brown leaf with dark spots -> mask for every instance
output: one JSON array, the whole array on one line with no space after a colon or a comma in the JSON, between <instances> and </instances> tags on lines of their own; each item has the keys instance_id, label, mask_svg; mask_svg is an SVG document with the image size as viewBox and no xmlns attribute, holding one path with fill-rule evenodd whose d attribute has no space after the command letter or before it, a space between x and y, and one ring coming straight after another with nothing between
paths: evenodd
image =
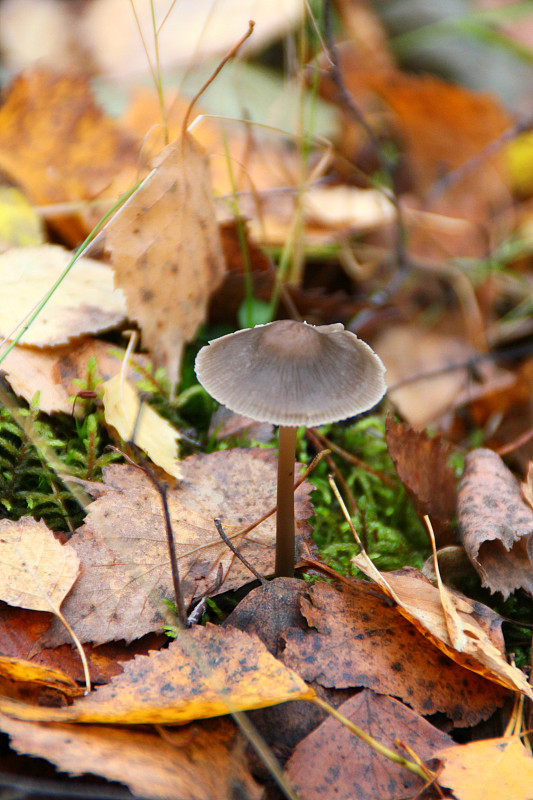
<instances>
[{"instance_id":1,"label":"brown leaf with dark spots","mask_svg":"<svg viewBox=\"0 0 533 800\"><path fill-rule=\"evenodd\" d=\"M423 780L376 752L333 718L329 718L297 746L287 765L285 775L303 800L323 800L334 795L337 800L352 800L356 798L371 798L375 800L401 800L418 796L424 787ZM340 706L339 712L383 745L405 757L410 758L396 743L397 739L407 745L422 761L429 760L437 749L450 746L454 741L399 701L364 690Z\"/></svg>"},{"instance_id":2,"label":"brown leaf with dark spots","mask_svg":"<svg viewBox=\"0 0 533 800\"><path fill-rule=\"evenodd\" d=\"M142 329L143 341L156 362L166 367L170 379L176 382L183 345L194 337L198 327L205 319L210 296L224 278L225 266L216 218L206 155L191 135L187 134L167 146L157 159L157 165L135 193L104 228L106 248L110 252L118 286L124 290L130 317L138 321Z\"/></svg>"},{"instance_id":3,"label":"brown leaf with dark spots","mask_svg":"<svg viewBox=\"0 0 533 800\"><path fill-rule=\"evenodd\" d=\"M18 721L0 714L0 729L10 736L11 747L19 753L48 759L61 770L75 776L90 773L123 783L136 795L157 800L227 800L232 797L245 797L250 800L259 800L261 790L250 774L244 762L243 747L234 724L226 719L212 720L168 731L166 740L152 730L121 729L108 726L81 726L70 724L50 724Z\"/></svg>"},{"instance_id":4,"label":"brown leaf with dark spots","mask_svg":"<svg viewBox=\"0 0 533 800\"><path fill-rule=\"evenodd\" d=\"M505 598L520 587L533 596L533 510L523 499L519 483L497 454L487 449L477 449L467 455L464 472L459 485L457 507L460 538L471 561L481 578L482 584L492 592L500 591Z\"/></svg>"},{"instance_id":5,"label":"brown leaf with dark spots","mask_svg":"<svg viewBox=\"0 0 533 800\"><path fill-rule=\"evenodd\" d=\"M70 593L62 609L81 641L103 642L118 639L132 640L152 631L161 631L166 620L173 621L162 599L174 597L160 496L141 470L125 465L115 465L104 469L104 484L88 484L88 490L97 492L98 498L90 506L85 523L69 541L82 561L82 570L74 591ZM247 534L241 532L276 505L277 460L273 451L256 448L237 449L193 456L182 461L183 477L178 486L168 491L168 502L173 528L183 593L186 605L195 597L235 589L251 580L251 573L220 538L213 521L216 516L221 519L225 533L261 574L273 573L275 550L275 519L271 516ZM310 484L303 484L295 493L297 529L299 536L306 532L312 509L308 496ZM67 641L63 629L54 623L47 644L56 645ZM218 584L219 565L222 570L222 585Z\"/></svg>"},{"instance_id":6,"label":"brown leaf with dark spots","mask_svg":"<svg viewBox=\"0 0 533 800\"><path fill-rule=\"evenodd\" d=\"M395 422L392 416L388 416L386 422L386 442L397 472L412 500L420 516L429 515L437 537L438 544L442 545L454 540L450 532L450 523L455 514L456 496L456 481L454 473L449 464L449 458L453 449L439 435L431 437L424 431L415 430L410 426Z\"/></svg>"},{"instance_id":7,"label":"brown leaf with dark spots","mask_svg":"<svg viewBox=\"0 0 533 800\"><path fill-rule=\"evenodd\" d=\"M311 630L291 629L284 635L286 647L282 655L284 662L308 681L316 681L325 686L341 688L361 686L402 698L421 714L430 714L441 711L448 715L457 726L473 725L489 717L505 698L507 692L454 663L436 648L389 604L386 599L377 597L372 586L363 581L354 581L352 592L341 592L324 583L315 584L309 591L309 597L302 599L301 608Z\"/></svg>"}]
</instances>

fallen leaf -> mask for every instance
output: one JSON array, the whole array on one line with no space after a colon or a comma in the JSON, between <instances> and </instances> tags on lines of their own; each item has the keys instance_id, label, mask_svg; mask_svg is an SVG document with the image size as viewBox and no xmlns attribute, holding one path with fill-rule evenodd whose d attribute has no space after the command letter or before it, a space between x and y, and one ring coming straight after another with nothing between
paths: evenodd
<instances>
[{"instance_id":1,"label":"fallen leaf","mask_svg":"<svg viewBox=\"0 0 533 800\"><path fill-rule=\"evenodd\" d=\"M149 349L155 361L165 366L171 381L176 382L184 344L193 338L199 326L205 319L210 295L222 281L225 268L213 201L206 155L191 136L187 134L166 147L158 158L156 167L137 190L104 228L106 248L111 254L117 284L126 294L129 317L138 321L142 329L144 346Z\"/></svg>"},{"instance_id":2,"label":"fallen leaf","mask_svg":"<svg viewBox=\"0 0 533 800\"><path fill-rule=\"evenodd\" d=\"M73 775L90 773L123 783L136 795L157 800L227 800L231 797L240 796L252 800L259 800L261 792L245 765L242 748L234 725L228 720L217 720L169 731L167 741L152 731L125 730L108 726L85 726L21 722L0 714L0 729L10 736L11 747L19 753L46 758L63 771Z\"/></svg>"},{"instance_id":3,"label":"fallen leaf","mask_svg":"<svg viewBox=\"0 0 533 800\"><path fill-rule=\"evenodd\" d=\"M430 518L440 544L444 537L445 542L452 541L450 531L456 508L456 481L454 472L449 463L452 447L445 443L440 435L430 437L426 431L417 431L402 423L398 423L389 415L386 421L386 443L399 477L406 489L420 517L427 514Z\"/></svg>"},{"instance_id":4,"label":"fallen leaf","mask_svg":"<svg viewBox=\"0 0 533 800\"><path fill-rule=\"evenodd\" d=\"M60 669L40 665L27 660L0 655L0 695L27 702L32 702L41 705L57 705L66 704L66 698L73 698L83 694L83 690L78 685L75 680Z\"/></svg>"},{"instance_id":5,"label":"fallen leaf","mask_svg":"<svg viewBox=\"0 0 533 800\"><path fill-rule=\"evenodd\" d=\"M32 246L41 245L44 241L44 227L41 220L24 194L15 187L0 186L0 253L9 247Z\"/></svg>"},{"instance_id":6,"label":"fallen leaf","mask_svg":"<svg viewBox=\"0 0 533 800\"><path fill-rule=\"evenodd\" d=\"M491 450L480 448L468 453L465 460L465 469L459 484L457 507L460 538L467 553L482 582L492 593L498 591L505 597L520 587L533 596L533 511L522 497L519 483L498 455Z\"/></svg>"},{"instance_id":7,"label":"fallen leaf","mask_svg":"<svg viewBox=\"0 0 533 800\"><path fill-rule=\"evenodd\" d=\"M177 451L180 434L173 426L145 402L141 405L140 394L119 374L102 384L104 392L103 399L106 423L115 428L123 440L127 442L132 441L146 453L153 463L163 468L169 475L178 478L182 475Z\"/></svg>"},{"instance_id":8,"label":"fallen leaf","mask_svg":"<svg viewBox=\"0 0 533 800\"><path fill-rule=\"evenodd\" d=\"M28 198L37 205L89 200L105 196L110 197L109 206L130 186L134 184L139 166L139 149L136 141L121 130L115 121L105 115L95 102L88 79L79 75L72 75L35 67L18 76L10 86L0 109L0 170L23 189ZM77 246L102 216L102 207L78 213L58 215L48 219L69 243Z\"/></svg>"},{"instance_id":9,"label":"fallen leaf","mask_svg":"<svg viewBox=\"0 0 533 800\"><path fill-rule=\"evenodd\" d=\"M531 800L533 780L533 759L517 736L512 737L474 741L464 745L456 745L437 751L432 755L444 762L438 777L439 785L450 788L458 800L497 800L505 798L516 800Z\"/></svg>"},{"instance_id":10,"label":"fallen leaf","mask_svg":"<svg viewBox=\"0 0 533 800\"><path fill-rule=\"evenodd\" d=\"M126 318L126 308L123 293L113 287L113 272L106 266L90 258L79 258L41 312L22 337L22 343L40 347L61 344L79 336L112 328ZM13 332L46 294L60 276L72 257L72 253L57 245L48 245L11 249L0 255L0 283L2 287L2 304L0 314L0 336L12 338Z\"/></svg>"},{"instance_id":11,"label":"fallen leaf","mask_svg":"<svg viewBox=\"0 0 533 800\"><path fill-rule=\"evenodd\" d=\"M14 606L43 611L52 611L50 601L58 608L74 583L79 571L79 560L74 549L69 545L61 545L52 533L42 521L38 522L30 517L24 517L17 521L4 520L0 521L0 599Z\"/></svg>"},{"instance_id":12,"label":"fallen leaf","mask_svg":"<svg viewBox=\"0 0 533 800\"><path fill-rule=\"evenodd\" d=\"M333 718L329 718L299 744L286 765L285 775L302 800L318 800L330 796L333 790L336 800L351 800L355 797L376 800L404 800L418 795L424 787L422 779L382 756ZM340 706L338 711L384 746L409 759L409 755L397 745L398 741L405 744L423 761L433 757L436 750L452 742L450 738L397 700L375 694L368 690L364 690Z\"/></svg>"},{"instance_id":13,"label":"fallen leaf","mask_svg":"<svg viewBox=\"0 0 533 800\"><path fill-rule=\"evenodd\" d=\"M390 224L394 217L394 206L384 193L373 189L362 189L354 187L340 186L324 188L316 187L308 189L304 196L304 208L308 216L315 221L329 228L346 229L353 231L365 231Z\"/></svg>"},{"instance_id":14,"label":"fallen leaf","mask_svg":"<svg viewBox=\"0 0 533 800\"><path fill-rule=\"evenodd\" d=\"M16 718L34 721L134 724L179 724L255 708L262 708L287 701L314 698L314 691L295 673L272 656L258 638L232 628L225 629L210 625L181 631L178 638L165 649L135 658L124 666L124 673L113 678L109 684L76 701L69 708L51 709L31 706L0 698L0 710Z\"/></svg>"},{"instance_id":15,"label":"fallen leaf","mask_svg":"<svg viewBox=\"0 0 533 800\"><path fill-rule=\"evenodd\" d=\"M144 474L133 466L115 465L104 469L104 484L91 484L86 487L100 496L90 506L85 523L70 540L84 567L62 610L82 641L102 642L117 639L132 640L152 631L161 631L165 621L163 598L173 599L173 591L160 497ZM178 487L168 490L168 504L173 527L183 595L187 606L194 597L235 589L251 579L249 571L222 541L212 520L219 516L227 535L259 572L266 574L273 572L275 544L275 520L271 517L246 534L240 533L276 504L276 459L271 450L237 449L189 457L181 462L183 477ZM313 511L308 500L309 484L303 484L295 493L297 530L300 535L308 529L306 521ZM48 645L56 645L68 640L61 627L53 623ZM222 584L218 583L219 565L222 570Z\"/></svg>"},{"instance_id":16,"label":"fallen leaf","mask_svg":"<svg viewBox=\"0 0 533 800\"><path fill-rule=\"evenodd\" d=\"M367 582L354 581L352 592L340 592L325 583L319 583L309 589L309 596L301 600L301 610L311 630L290 629L283 635L286 645L281 655L283 661L307 681L315 681L327 687L345 688L362 686L401 698L421 714L444 712L459 726L474 725L482 719L487 719L503 701L505 693L489 682L472 674L445 657L384 599L378 597Z\"/></svg>"},{"instance_id":17,"label":"fallen leaf","mask_svg":"<svg viewBox=\"0 0 533 800\"><path fill-rule=\"evenodd\" d=\"M502 618L486 606L457 593L448 593L455 603L463 628L467 645L461 653L454 649L447 630L446 619L442 606L439 591L416 569L407 567L394 573L379 573L366 554L362 553L351 560L358 568L378 583L382 591L397 603L399 612L415 625L419 631L455 662L480 675L513 691L518 691L533 699L533 690L522 671L507 662L501 628Z\"/></svg>"}]
</instances>

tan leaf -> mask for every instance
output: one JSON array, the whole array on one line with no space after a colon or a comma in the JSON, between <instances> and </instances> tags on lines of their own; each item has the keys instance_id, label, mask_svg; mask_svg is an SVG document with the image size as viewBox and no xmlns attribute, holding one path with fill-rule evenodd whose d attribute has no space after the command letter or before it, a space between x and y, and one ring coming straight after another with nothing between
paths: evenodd
<instances>
[{"instance_id":1,"label":"tan leaf","mask_svg":"<svg viewBox=\"0 0 533 800\"><path fill-rule=\"evenodd\" d=\"M85 523L70 540L83 565L82 573L62 610L81 640L100 642L116 639L130 640L162 628L166 611L162 598L174 598L160 497L141 470L125 465L114 465L104 470L104 483L86 486L99 497L90 506ZM241 532L276 504L276 458L272 451L257 449L234 449L205 455L194 455L182 461L183 478L178 486L169 490L168 499L185 603L198 596L237 588L251 579L250 572L232 553L217 533L213 519L220 517L226 533L244 556L263 574L274 572L275 522L271 517L248 533ZM297 530L299 534L309 530L306 521L313 511L308 499L309 484L303 484L295 493ZM61 626L53 622L50 643L57 644L68 641ZM220 567L223 584L218 583Z\"/></svg>"},{"instance_id":2,"label":"tan leaf","mask_svg":"<svg viewBox=\"0 0 533 800\"><path fill-rule=\"evenodd\" d=\"M261 791L247 770L235 726L228 720L215 720L167 732L168 741L152 731L125 730L108 726L81 726L69 724L50 725L42 723L22 722L0 714L0 729L9 734L12 748L20 753L48 759L61 770L75 776L90 773L123 783L136 795L161 800L228 800L236 790L249 800L259 800Z\"/></svg>"},{"instance_id":3,"label":"tan leaf","mask_svg":"<svg viewBox=\"0 0 533 800\"><path fill-rule=\"evenodd\" d=\"M395 764L376 752L333 718L328 718L314 731L298 744L286 766L286 775L299 796L308 800L317 800L332 796L339 800L352 800L356 797L377 800L402 800L419 796L424 786L422 778L409 773L400 765ZM368 690L364 690L341 705L337 710L383 745L405 756L405 752L397 744L398 740L406 744L422 761L432 758L437 748L446 746L445 742L452 743L450 737L434 727L413 711L394 699L377 695Z\"/></svg>"},{"instance_id":4,"label":"tan leaf","mask_svg":"<svg viewBox=\"0 0 533 800\"><path fill-rule=\"evenodd\" d=\"M451 746L434 753L434 757L438 758L444 762L442 769L437 776L440 785L451 789L458 800L504 800L530 800L533 781L533 760L518 736L469 742L468 744Z\"/></svg>"},{"instance_id":5,"label":"tan leaf","mask_svg":"<svg viewBox=\"0 0 533 800\"><path fill-rule=\"evenodd\" d=\"M106 422L114 427L124 441L132 441L146 453L152 461L174 477L181 477L182 473L178 461L177 444L180 434L173 426L145 402L141 405L139 393L119 374L103 384L104 392L103 398Z\"/></svg>"},{"instance_id":6,"label":"tan leaf","mask_svg":"<svg viewBox=\"0 0 533 800\"><path fill-rule=\"evenodd\" d=\"M113 288L113 273L108 267L92 259L82 258L76 262L37 318L22 337L22 344L41 346L62 344L78 336L112 328L122 321L127 316L124 298L121 290ZM38 247L11 249L0 255L0 283L2 287L2 301L0 315L0 336L9 337L53 285L72 258L72 254L58 245L43 245Z\"/></svg>"},{"instance_id":7,"label":"tan leaf","mask_svg":"<svg viewBox=\"0 0 533 800\"><path fill-rule=\"evenodd\" d=\"M75 379L84 380L87 374L87 361L94 357L97 362L97 377L106 380L121 372L125 351L106 342L93 339L85 339L70 345L48 348L37 348L25 346L15 346L1 364L6 373L6 378L15 393L30 402L39 390L39 409L47 413L60 412L69 414L73 412L73 399L79 390L79 386L74 383ZM143 363L143 356L135 355L130 361L127 376L132 380L142 378L142 372L136 370L136 366ZM78 400L76 404L76 414L83 413L83 400Z\"/></svg>"},{"instance_id":8,"label":"tan leaf","mask_svg":"<svg viewBox=\"0 0 533 800\"><path fill-rule=\"evenodd\" d=\"M37 205L95 199L106 195L112 199L109 205L124 191L135 182L139 164L139 148L137 142L122 131L114 120L104 114L94 101L89 81L86 77L33 67L14 80L0 109L0 170L23 189L30 200ZM50 221L73 246L82 241L101 216L102 207L55 217Z\"/></svg>"},{"instance_id":9,"label":"tan leaf","mask_svg":"<svg viewBox=\"0 0 533 800\"><path fill-rule=\"evenodd\" d=\"M354 564L377 582L383 592L397 603L399 612L408 619L441 650L457 663L509 689L521 692L533 700L533 691L523 672L506 661L504 644L500 629L502 618L486 606L455 593L448 593L454 603L465 635L466 645L460 654L453 646L449 634L438 588L432 586L422 574L413 568L405 568L394 573L379 573L366 554L361 553L352 560Z\"/></svg>"},{"instance_id":10,"label":"tan leaf","mask_svg":"<svg viewBox=\"0 0 533 800\"><path fill-rule=\"evenodd\" d=\"M330 228L349 228L350 230L363 231L385 226L394 219L394 208L390 200L380 191L346 186L335 186L326 188L314 187L305 192L304 199L304 207L307 215L312 219L321 224Z\"/></svg>"},{"instance_id":11,"label":"tan leaf","mask_svg":"<svg viewBox=\"0 0 533 800\"><path fill-rule=\"evenodd\" d=\"M466 455L464 472L459 484L457 509L460 537L469 558L481 578L482 584L492 592L499 591L505 598L520 587L533 596L533 511L522 497L519 483L497 454L487 449L476 449Z\"/></svg>"},{"instance_id":12,"label":"tan leaf","mask_svg":"<svg viewBox=\"0 0 533 800\"><path fill-rule=\"evenodd\" d=\"M234 629L209 625L181 631L177 640L171 642L166 649L135 658L124 666L124 672L112 679L109 685L100 688L66 708L54 709L35 707L0 698L0 710L16 718L37 721L65 721L126 724L178 724L255 708L262 708L291 700L313 698L315 692L295 673L272 656L257 637Z\"/></svg>"},{"instance_id":13,"label":"tan leaf","mask_svg":"<svg viewBox=\"0 0 533 800\"><path fill-rule=\"evenodd\" d=\"M58 608L75 582L79 569L79 560L73 548L69 545L61 545L42 521L38 522L30 517L23 517L17 522L6 520L0 521L0 598L11 605L34 610L52 611L47 598Z\"/></svg>"},{"instance_id":14,"label":"tan leaf","mask_svg":"<svg viewBox=\"0 0 533 800\"><path fill-rule=\"evenodd\" d=\"M293 627L284 633L285 647L279 657L307 681L315 681L328 688L344 689L361 686L400 698L422 715L444 712L458 726L474 725L490 716L505 699L506 692L480 676L469 672L449 659L444 659L441 652L392 607L385 598L376 597L375 587L365 581L353 581L353 590L340 592L326 583L315 584L301 601L301 611L309 626L308 631Z\"/></svg>"},{"instance_id":15,"label":"tan leaf","mask_svg":"<svg viewBox=\"0 0 533 800\"><path fill-rule=\"evenodd\" d=\"M167 146L159 156L156 167L145 180L141 186L104 229L106 248L110 251L118 285L123 289L127 299L128 315L139 322L143 333L143 342L157 362L165 366L172 381L176 380L184 343L193 338L199 325L204 321L210 295L222 281L225 269L210 184L207 160L203 152L191 136L187 135Z\"/></svg>"}]
</instances>

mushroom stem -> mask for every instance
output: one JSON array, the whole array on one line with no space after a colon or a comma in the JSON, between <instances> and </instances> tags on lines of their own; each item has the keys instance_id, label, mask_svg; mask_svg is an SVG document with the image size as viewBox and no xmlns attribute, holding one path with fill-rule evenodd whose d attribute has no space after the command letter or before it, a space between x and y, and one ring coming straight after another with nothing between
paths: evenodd
<instances>
[{"instance_id":1,"label":"mushroom stem","mask_svg":"<svg viewBox=\"0 0 533 800\"><path fill-rule=\"evenodd\" d=\"M294 577L295 550L294 489L294 473L297 427L279 426L279 435L278 475L277 494L276 543L275 577Z\"/></svg>"}]
</instances>

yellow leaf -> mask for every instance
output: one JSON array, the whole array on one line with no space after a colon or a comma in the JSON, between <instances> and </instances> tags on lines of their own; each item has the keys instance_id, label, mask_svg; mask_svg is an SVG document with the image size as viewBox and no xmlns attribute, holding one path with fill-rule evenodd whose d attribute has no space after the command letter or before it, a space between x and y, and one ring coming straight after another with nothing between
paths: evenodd
<instances>
[{"instance_id":1,"label":"yellow leaf","mask_svg":"<svg viewBox=\"0 0 533 800\"><path fill-rule=\"evenodd\" d=\"M40 219L23 193L15 187L0 186L0 245L19 246L36 246L42 244L44 240L44 229Z\"/></svg>"},{"instance_id":2,"label":"yellow leaf","mask_svg":"<svg viewBox=\"0 0 533 800\"><path fill-rule=\"evenodd\" d=\"M37 721L131 724L182 724L193 720L218 716L233 712L261 708L292 700L313 698L315 692L295 673L273 657L257 636L230 628L225 629L211 625L181 632L178 639L170 643L167 649L140 656L125 665L123 674L112 679L110 684L77 701L68 708L54 709L31 706L0 698L0 711L19 719Z\"/></svg>"},{"instance_id":3,"label":"yellow leaf","mask_svg":"<svg viewBox=\"0 0 533 800\"><path fill-rule=\"evenodd\" d=\"M179 432L166 420L157 414L146 402L141 405L138 392L119 374L104 383L104 405L106 422L114 427L124 441L132 441L144 451L154 463L161 467L169 474L175 477L181 477L182 472L177 459L177 442L180 437Z\"/></svg>"}]
</instances>

